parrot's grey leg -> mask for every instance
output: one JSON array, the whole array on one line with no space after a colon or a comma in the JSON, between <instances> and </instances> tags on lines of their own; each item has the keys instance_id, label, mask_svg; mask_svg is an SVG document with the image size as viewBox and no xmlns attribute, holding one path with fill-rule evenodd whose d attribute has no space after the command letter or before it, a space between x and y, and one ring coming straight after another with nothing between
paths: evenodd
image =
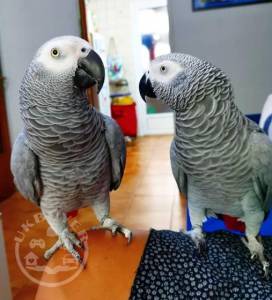
<instances>
[{"instance_id":1,"label":"parrot's grey leg","mask_svg":"<svg viewBox=\"0 0 272 300\"><path fill-rule=\"evenodd\" d=\"M44 253L44 257L45 259L49 259L60 247L65 247L70 254L78 261L81 263L82 261L80 254L74 249L74 245L75 246L82 248L82 246L81 241L77 238L75 234L69 231L67 222L67 218L64 212L56 211L52 212L54 211L49 210L50 214L47 209L45 213L44 211L41 204L41 208L45 217L47 221L51 227L59 237L58 241L50 248Z\"/></svg>"},{"instance_id":2,"label":"parrot's grey leg","mask_svg":"<svg viewBox=\"0 0 272 300\"><path fill-rule=\"evenodd\" d=\"M265 258L264 253L264 248L261 241L257 241L259 240L254 236L250 235L247 235L247 242L245 238L242 238L242 240L245 245L250 251L251 255L251 259L253 259L258 258L261 263L263 267L265 277L268 278L269 272L269 267L270 265L267 259Z\"/></svg>"},{"instance_id":3,"label":"parrot's grey leg","mask_svg":"<svg viewBox=\"0 0 272 300\"><path fill-rule=\"evenodd\" d=\"M101 220L101 225L92 227L91 229L93 230L102 229L110 230L112 233L112 235L114 235L118 232L119 232L125 236L126 239L127 237L127 241L129 244L132 238L132 232L127 228L123 226L116 221L110 217L109 216Z\"/></svg>"},{"instance_id":4,"label":"parrot's grey leg","mask_svg":"<svg viewBox=\"0 0 272 300\"><path fill-rule=\"evenodd\" d=\"M264 257L264 248L261 239L258 241L257 237L262 223L264 219L264 212L261 207L259 201L256 201L257 197L253 191L247 194L242 202L244 213L243 221L244 220L246 228L246 232L245 232L247 240L245 238L241 238L243 242L249 250L251 254L251 259L258 258L262 265L264 271L265 277L268 277L269 269L269 264L268 260Z\"/></svg>"},{"instance_id":5,"label":"parrot's grey leg","mask_svg":"<svg viewBox=\"0 0 272 300\"><path fill-rule=\"evenodd\" d=\"M186 234L190 236L194 242L199 252L203 252L205 249L205 237L202 228L202 224L205 218L206 218L205 209L197 207L190 205L190 201L189 204L189 208L190 218L192 226L191 230L186 232Z\"/></svg>"},{"instance_id":6,"label":"parrot's grey leg","mask_svg":"<svg viewBox=\"0 0 272 300\"><path fill-rule=\"evenodd\" d=\"M101 201L97 201L93 203L92 202L92 207L98 220L100 223L100 225L91 227L91 230L104 229L112 231L112 235L114 235L118 232L119 232L124 235L125 239L126 237L129 244L132 238L132 232L127 228L123 226L109 216L109 196L107 196L105 200L100 202Z\"/></svg>"}]
</instances>

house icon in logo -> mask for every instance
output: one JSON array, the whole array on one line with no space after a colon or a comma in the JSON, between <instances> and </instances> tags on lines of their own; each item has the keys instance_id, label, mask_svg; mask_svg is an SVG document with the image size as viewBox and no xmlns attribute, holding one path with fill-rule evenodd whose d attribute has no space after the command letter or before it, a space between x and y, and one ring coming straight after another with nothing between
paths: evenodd
<instances>
[{"instance_id":1,"label":"house icon in logo","mask_svg":"<svg viewBox=\"0 0 272 300\"><path fill-rule=\"evenodd\" d=\"M34 253L32 251L30 252L24 257L25 261L25 265L28 266L37 266L38 262L37 262L39 257Z\"/></svg>"}]
</instances>

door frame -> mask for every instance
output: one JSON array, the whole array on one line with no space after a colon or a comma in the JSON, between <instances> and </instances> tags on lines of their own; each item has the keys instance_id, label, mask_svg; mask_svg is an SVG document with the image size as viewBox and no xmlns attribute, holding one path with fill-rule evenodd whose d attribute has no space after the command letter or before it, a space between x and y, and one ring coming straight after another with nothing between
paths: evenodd
<instances>
[{"instance_id":1,"label":"door frame","mask_svg":"<svg viewBox=\"0 0 272 300\"><path fill-rule=\"evenodd\" d=\"M162 134L174 134L174 114L170 112L166 113L147 114L147 107L146 103L142 99L139 93L135 98L137 114L138 128L138 135L141 136L145 135ZM133 56L135 62L138 62L135 64L136 74L136 79L138 82L143 74L143 68L140 62L141 62L141 38L139 30L137 25L139 17L139 12L141 9L154 7L167 6L167 0L131 0L130 10L131 8L130 14L135 16L135 23L133 35L133 47L134 51ZM85 0L79 0L80 21L81 25L81 37L91 42L88 35L88 31L86 15L86 5ZM98 99L96 94L93 90L89 96L90 103L96 107L98 107Z\"/></svg>"},{"instance_id":2,"label":"door frame","mask_svg":"<svg viewBox=\"0 0 272 300\"><path fill-rule=\"evenodd\" d=\"M79 8L80 19L81 37L90 43L91 43L90 38L88 34L87 18L86 13L86 7L85 0L78 0ZM90 88L87 90L87 94L88 100L90 105L93 106L98 109L99 108L99 104L98 97L96 91L96 87L92 87L94 88Z\"/></svg>"},{"instance_id":3,"label":"door frame","mask_svg":"<svg viewBox=\"0 0 272 300\"><path fill-rule=\"evenodd\" d=\"M8 124L5 106L4 93L4 77L1 76L1 68L0 70L0 138L2 146L0 150L0 163L1 167L0 172L0 201L12 195L14 191L13 177L11 173L10 166L10 162L11 150L9 134Z\"/></svg>"}]
</instances>

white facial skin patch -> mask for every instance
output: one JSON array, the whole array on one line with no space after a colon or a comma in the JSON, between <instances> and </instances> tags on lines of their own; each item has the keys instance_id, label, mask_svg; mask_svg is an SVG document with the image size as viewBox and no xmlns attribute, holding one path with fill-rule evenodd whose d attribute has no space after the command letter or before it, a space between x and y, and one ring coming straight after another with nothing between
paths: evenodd
<instances>
[{"instance_id":1,"label":"white facial skin patch","mask_svg":"<svg viewBox=\"0 0 272 300\"><path fill-rule=\"evenodd\" d=\"M153 80L156 81L163 83L166 83L172 81L177 75L178 74L184 70L184 69L180 64L173 61L168 61L170 60L164 61L156 61L156 60L151 62L150 67L149 76L152 82Z\"/></svg>"},{"instance_id":2,"label":"white facial skin patch","mask_svg":"<svg viewBox=\"0 0 272 300\"><path fill-rule=\"evenodd\" d=\"M71 36L64 36L59 38L53 39L44 44L37 52L35 60L40 63L48 70L54 73L60 73L65 72L72 71L76 70L79 58L86 57L91 50L91 45L86 41L80 38Z\"/></svg>"}]
</instances>

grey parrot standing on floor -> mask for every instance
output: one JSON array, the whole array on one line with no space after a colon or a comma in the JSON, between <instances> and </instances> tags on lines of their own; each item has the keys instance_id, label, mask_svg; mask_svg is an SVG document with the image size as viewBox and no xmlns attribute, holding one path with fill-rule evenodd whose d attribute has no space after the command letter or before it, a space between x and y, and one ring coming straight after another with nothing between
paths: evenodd
<instances>
[{"instance_id":1,"label":"grey parrot standing on floor","mask_svg":"<svg viewBox=\"0 0 272 300\"><path fill-rule=\"evenodd\" d=\"M62 36L51 40L44 44L38 51L27 69L20 88L20 109L24 124L24 128L17 138L13 148L11 160L11 168L17 188L24 196L40 206L41 210L49 224L59 237L57 243L44 254L48 259L58 248L64 246L76 259L81 260L79 253L74 247L82 245L75 234L68 230L66 213L81 207L91 206L102 228L109 229L114 233L119 230L130 242L131 231L119 224L109 216L110 199L109 192L119 187L124 172L126 157L126 149L123 135L118 125L111 118L101 114L87 104L86 88L97 84L99 93L104 81L105 70L101 59L87 42L77 37L69 36Z\"/></svg>"},{"instance_id":2,"label":"grey parrot standing on floor","mask_svg":"<svg viewBox=\"0 0 272 300\"><path fill-rule=\"evenodd\" d=\"M269 264L264 255L264 250L261 240L258 236L259 231L266 214L272 206L272 146L267 137L256 124L252 122L243 115L234 103L234 96L231 83L227 76L219 69L207 62L186 54L170 54L159 57L151 62L149 71L142 77L139 87L142 98L155 98L159 99L171 107L175 112L175 124L176 130L170 152L172 171L180 191L187 196L192 228L188 233L199 248L204 241L204 235L202 229L202 224L206 217L207 213L224 214L239 218L246 224L246 237L243 241L250 251L252 257L258 257L267 277Z\"/></svg>"}]
</instances>

